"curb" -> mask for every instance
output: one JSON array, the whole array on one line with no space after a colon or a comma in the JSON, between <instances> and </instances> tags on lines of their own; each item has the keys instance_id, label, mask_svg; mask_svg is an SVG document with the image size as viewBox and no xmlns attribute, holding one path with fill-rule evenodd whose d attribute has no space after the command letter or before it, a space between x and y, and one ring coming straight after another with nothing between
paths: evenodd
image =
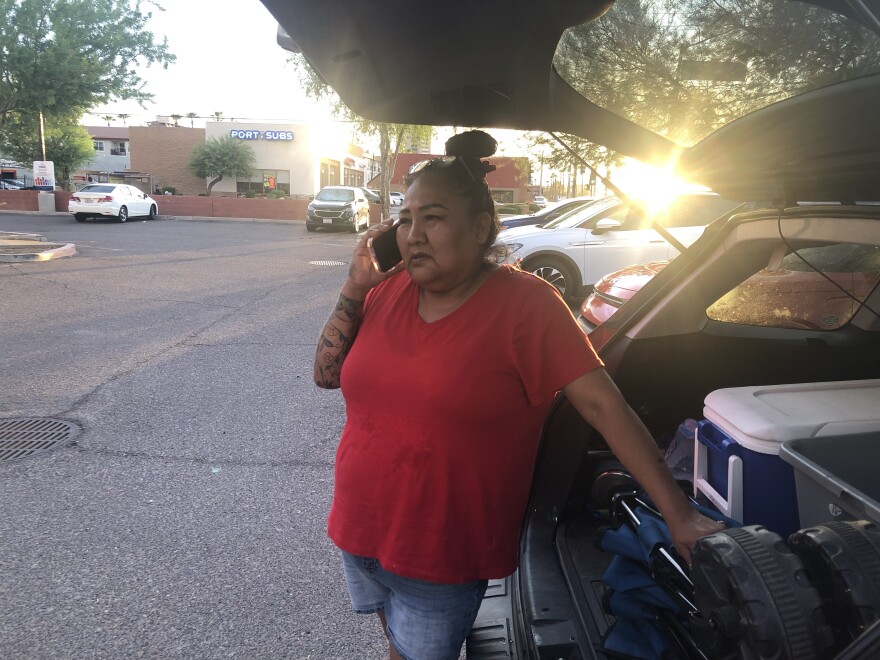
<instances>
[{"instance_id":1,"label":"curb","mask_svg":"<svg viewBox=\"0 0 880 660\"><path fill-rule=\"evenodd\" d=\"M48 243L46 247L38 252L15 252L3 253L4 246L0 245L0 262L37 261L46 261L58 258L72 256L77 253L75 244L70 243L66 244Z\"/></svg>"}]
</instances>

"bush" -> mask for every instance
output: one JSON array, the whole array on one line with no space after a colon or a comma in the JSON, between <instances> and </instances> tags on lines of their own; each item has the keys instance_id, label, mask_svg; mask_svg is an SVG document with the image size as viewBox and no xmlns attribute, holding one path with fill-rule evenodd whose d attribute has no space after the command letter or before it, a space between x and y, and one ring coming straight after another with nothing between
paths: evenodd
<instances>
[{"instance_id":1,"label":"bush","mask_svg":"<svg viewBox=\"0 0 880 660\"><path fill-rule=\"evenodd\" d=\"M256 197L256 194L252 191L246 191L245 195L245 199L246 198L252 199Z\"/></svg>"},{"instance_id":2,"label":"bush","mask_svg":"<svg viewBox=\"0 0 880 660\"><path fill-rule=\"evenodd\" d=\"M268 193L268 197L274 199L283 199L285 196L283 191L277 190L273 190Z\"/></svg>"},{"instance_id":3,"label":"bush","mask_svg":"<svg viewBox=\"0 0 880 660\"><path fill-rule=\"evenodd\" d=\"M541 210L541 207L537 204L533 202L530 202L528 206L528 212L531 213L535 213L540 210Z\"/></svg>"},{"instance_id":4,"label":"bush","mask_svg":"<svg viewBox=\"0 0 880 660\"><path fill-rule=\"evenodd\" d=\"M173 195L177 194L177 191L175 187L171 186L163 186L161 189L162 194L164 194L167 192Z\"/></svg>"}]
</instances>

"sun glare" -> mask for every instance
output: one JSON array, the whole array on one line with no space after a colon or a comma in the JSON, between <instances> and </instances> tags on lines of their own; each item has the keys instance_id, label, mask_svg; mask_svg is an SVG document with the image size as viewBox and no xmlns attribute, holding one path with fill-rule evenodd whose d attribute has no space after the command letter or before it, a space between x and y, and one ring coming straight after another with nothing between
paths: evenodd
<instances>
[{"instance_id":1,"label":"sun glare","mask_svg":"<svg viewBox=\"0 0 880 660\"><path fill-rule=\"evenodd\" d=\"M312 133L311 137L312 147L322 153L331 153L338 154L345 153L351 140L352 134L350 125L337 122L316 122L312 127Z\"/></svg>"},{"instance_id":2,"label":"sun glare","mask_svg":"<svg viewBox=\"0 0 880 660\"><path fill-rule=\"evenodd\" d=\"M678 194L699 190L706 190L706 188L694 185L677 176L674 172L674 163L670 162L663 167L655 167L633 159L626 159L623 165L612 175L612 179L622 191L643 205L646 211L652 215L662 210L670 204Z\"/></svg>"}]
</instances>

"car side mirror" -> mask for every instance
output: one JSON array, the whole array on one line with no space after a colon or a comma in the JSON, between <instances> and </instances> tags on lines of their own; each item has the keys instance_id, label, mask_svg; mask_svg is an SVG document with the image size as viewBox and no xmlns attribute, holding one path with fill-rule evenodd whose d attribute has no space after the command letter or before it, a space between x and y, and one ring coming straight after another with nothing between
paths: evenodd
<instances>
[{"instance_id":1,"label":"car side mirror","mask_svg":"<svg viewBox=\"0 0 880 660\"><path fill-rule=\"evenodd\" d=\"M618 229L622 226L622 223L616 220L606 219L598 221L592 230L592 234L599 235Z\"/></svg>"}]
</instances>

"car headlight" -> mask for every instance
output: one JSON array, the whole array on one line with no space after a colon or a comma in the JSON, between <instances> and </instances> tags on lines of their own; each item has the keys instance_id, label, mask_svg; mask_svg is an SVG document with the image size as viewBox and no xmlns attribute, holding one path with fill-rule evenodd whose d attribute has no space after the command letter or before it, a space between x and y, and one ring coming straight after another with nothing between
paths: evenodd
<instances>
[{"instance_id":1,"label":"car headlight","mask_svg":"<svg viewBox=\"0 0 880 660\"><path fill-rule=\"evenodd\" d=\"M524 246L522 243L509 243L500 241L495 244L495 255L499 263L504 263L513 264L518 260L514 257L514 253Z\"/></svg>"}]
</instances>

